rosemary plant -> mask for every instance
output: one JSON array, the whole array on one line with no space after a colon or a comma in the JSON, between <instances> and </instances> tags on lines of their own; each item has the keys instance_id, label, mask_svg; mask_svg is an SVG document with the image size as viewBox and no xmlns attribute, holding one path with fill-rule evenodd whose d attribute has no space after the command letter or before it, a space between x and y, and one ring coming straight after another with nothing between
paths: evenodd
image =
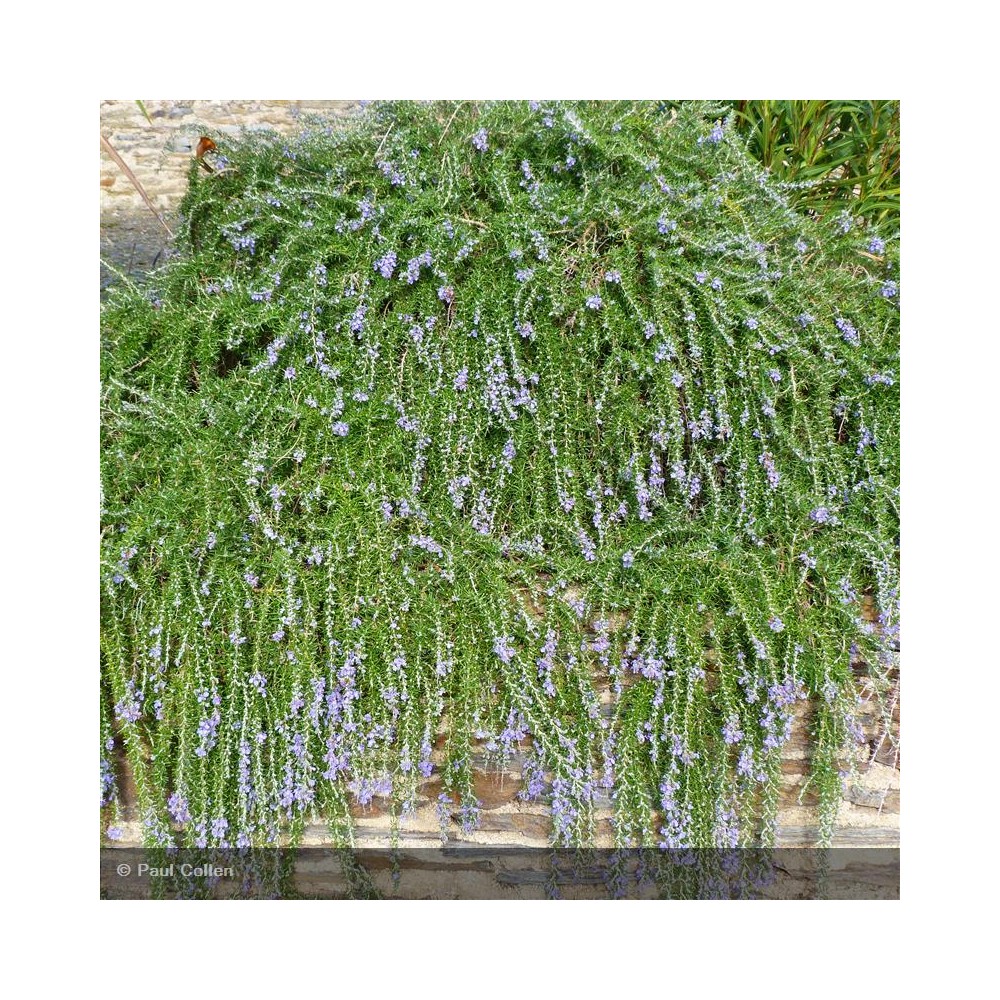
<instances>
[{"instance_id":1,"label":"rosemary plant","mask_svg":"<svg viewBox=\"0 0 1000 1000\"><path fill-rule=\"evenodd\" d=\"M314 122L293 140L258 133L221 147L213 175L193 167L174 258L143 287L118 285L102 309L101 804L114 836L127 769L148 845L251 846L298 842L307 821L327 821L338 843L351 843L351 808L378 800L404 818L432 777L442 820L473 831L479 819L472 760L516 761L526 797L551 804L553 844L591 844L597 806L610 803L619 846L705 847L767 844L773 839L782 753L797 703L811 703L812 775L827 841L859 739L856 673L879 679L891 668L898 627L898 233L876 231L847 213L813 219L791 208L787 191L755 162L719 108L698 103L374 104L347 127Z\"/></svg>"}]
</instances>

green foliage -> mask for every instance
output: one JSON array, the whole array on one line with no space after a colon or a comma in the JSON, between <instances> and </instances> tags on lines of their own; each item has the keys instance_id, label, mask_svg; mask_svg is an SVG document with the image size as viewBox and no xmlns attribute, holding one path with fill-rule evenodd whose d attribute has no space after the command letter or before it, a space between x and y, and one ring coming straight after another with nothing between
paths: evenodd
<instances>
[{"instance_id":1,"label":"green foliage","mask_svg":"<svg viewBox=\"0 0 1000 1000\"><path fill-rule=\"evenodd\" d=\"M820 212L846 208L862 217L898 226L900 181L900 110L898 101L734 101L733 125L747 138L749 152L770 170L774 177L800 186L794 201L808 210Z\"/></svg>"},{"instance_id":2,"label":"green foliage","mask_svg":"<svg viewBox=\"0 0 1000 1000\"><path fill-rule=\"evenodd\" d=\"M423 777L435 769L443 826L476 827L474 757L520 766L527 796L551 803L555 843L589 843L599 805L613 804L617 843L705 847L772 840L782 754L796 701L815 701L816 773L827 839L858 733L852 661L879 676L891 666L898 590L898 241L850 219L801 215L722 120L725 107L598 102L546 106L471 103L375 106L344 130L315 123L292 141L257 133L220 149L222 170L206 178L193 166L176 257L147 290L118 287L102 310L102 742L124 745L150 843L264 844L299 839L308 819L322 816L340 843L351 842L350 807L382 797L401 818L420 801ZM102 805L117 810L116 786L102 781ZM867 594L880 618L872 623L860 613Z\"/></svg>"}]
</instances>

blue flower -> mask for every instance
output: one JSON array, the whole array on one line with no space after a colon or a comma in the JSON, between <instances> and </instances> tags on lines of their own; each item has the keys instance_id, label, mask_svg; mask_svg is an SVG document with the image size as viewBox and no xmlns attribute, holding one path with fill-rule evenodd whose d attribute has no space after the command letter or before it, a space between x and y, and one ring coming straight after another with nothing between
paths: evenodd
<instances>
[{"instance_id":1,"label":"blue flower","mask_svg":"<svg viewBox=\"0 0 1000 1000\"><path fill-rule=\"evenodd\" d=\"M515 655L515 651L512 647L510 637L503 636L499 636L494 639L493 650L499 659L505 664L509 664Z\"/></svg>"},{"instance_id":2,"label":"blue flower","mask_svg":"<svg viewBox=\"0 0 1000 1000\"><path fill-rule=\"evenodd\" d=\"M840 317L835 320L835 324L840 331L845 342L855 347L860 345L860 337L855 327L846 319Z\"/></svg>"},{"instance_id":3,"label":"blue flower","mask_svg":"<svg viewBox=\"0 0 1000 1000\"><path fill-rule=\"evenodd\" d=\"M744 735L740 727L738 716L734 713L729 716L722 730L724 741L729 745L733 745L739 742L743 739Z\"/></svg>"},{"instance_id":4,"label":"blue flower","mask_svg":"<svg viewBox=\"0 0 1000 1000\"><path fill-rule=\"evenodd\" d=\"M698 144L702 144L706 142L710 144L716 145L720 143L725 135L721 124L716 122L710 133L706 136L698 138Z\"/></svg>"},{"instance_id":5,"label":"blue flower","mask_svg":"<svg viewBox=\"0 0 1000 1000\"><path fill-rule=\"evenodd\" d=\"M780 475L775 466L774 459L770 452L766 451L759 456L759 462L765 470L769 484L772 489L776 489L780 482Z\"/></svg>"},{"instance_id":6,"label":"blue flower","mask_svg":"<svg viewBox=\"0 0 1000 1000\"><path fill-rule=\"evenodd\" d=\"M397 256L394 251L390 251L382 257L375 261L374 268L385 278L391 278L397 263Z\"/></svg>"},{"instance_id":7,"label":"blue flower","mask_svg":"<svg viewBox=\"0 0 1000 1000\"><path fill-rule=\"evenodd\" d=\"M167 804L168 809L171 815L177 823L183 823L188 822L191 818L186 798L178 792L175 791L170 797Z\"/></svg>"}]
</instances>

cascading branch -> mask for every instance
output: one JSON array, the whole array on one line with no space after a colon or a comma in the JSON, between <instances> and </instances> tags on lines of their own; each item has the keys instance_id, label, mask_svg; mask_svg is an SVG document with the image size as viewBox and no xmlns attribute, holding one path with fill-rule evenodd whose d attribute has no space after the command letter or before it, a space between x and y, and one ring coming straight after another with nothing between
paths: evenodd
<instances>
[{"instance_id":1,"label":"cascading branch","mask_svg":"<svg viewBox=\"0 0 1000 1000\"><path fill-rule=\"evenodd\" d=\"M349 843L351 806L380 798L405 817L426 777L439 776L441 818L476 828L472 755L520 760L524 797L550 803L554 844L590 843L596 804L611 799L618 845L715 847L767 843L773 838L781 755L796 702L812 700L813 776L826 840L857 748L857 665L877 681L891 669L898 628L898 238L849 218L813 219L797 214L711 107L689 104L669 116L653 103L374 105L346 128L309 127L293 140L256 134L226 148L221 172L192 178L177 255L146 290L123 284L103 307L101 805L115 837L124 767L130 771L148 844L247 846L292 841L318 816Z\"/></svg>"}]
</instances>

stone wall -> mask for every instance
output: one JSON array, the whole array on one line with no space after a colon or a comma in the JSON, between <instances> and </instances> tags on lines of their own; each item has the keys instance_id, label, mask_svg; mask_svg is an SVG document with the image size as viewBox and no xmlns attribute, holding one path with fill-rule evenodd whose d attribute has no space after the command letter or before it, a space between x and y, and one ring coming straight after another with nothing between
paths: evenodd
<instances>
[{"instance_id":1,"label":"stone wall","mask_svg":"<svg viewBox=\"0 0 1000 1000\"><path fill-rule=\"evenodd\" d=\"M302 115L317 114L329 117L343 117L357 111L360 101L203 100L143 101L149 121L134 99L101 101L101 132L135 174L168 227L176 220L176 211L186 188L188 170L200 135L237 135L243 129L271 129L287 133L294 132ZM114 269L137 277L161 261L169 242L168 234L146 206L138 192L112 158L101 147L101 289L114 280Z\"/></svg>"},{"instance_id":2,"label":"stone wall","mask_svg":"<svg viewBox=\"0 0 1000 1000\"><path fill-rule=\"evenodd\" d=\"M443 788L436 773L421 783L414 811L399 821L399 847L413 849L440 847L445 836L450 844L494 846L546 847L551 841L551 816L544 802L525 802L518 796L522 788L522 758L515 754L503 772L490 767L484 756L474 760L474 788L481 805L480 827L472 833L463 833L455 810L442 822L436 801ZM888 698L863 697L858 714L867 742L859 747L856 774L847 782L837 818L833 847L899 847L900 791L899 757L896 746L899 718L899 700L890 693ZM807 783L810 768L809 705L795 707L791 737L783 749L776 845L784 848L816 846L818 839L817 802ZM377 798L368 806L353 808L356 845L360 848L383 848L390 842L391 818L384 801ZM122 846L139 845L142 841L134 788L129 780L124 755L119 754L116 764L124 815ZM595 847L614 847L611 802L602 791L596 812ZM326 826L318 822L307 827L302 846L324 846L332 842ZM443 761L444 736L442 732L432 759L436 765ZM610 715L610 692L601 683L605 712ZM898 688L898 670L893 679Z\"/></svg>"},{"instance_id":3,"label":"stone wall","mask_svg":"<svg viewBox=\"0 0 1000 1000\"><path fill-rule=\"evenodd\" d=\"M303 113L342 117L356 112L359 101L192 101L144 101L152 123L147 121L135 101L104 101L101 107L101 131L130 166L169 225L186 188L186 175L200 135L237 134L244 128L266 128L292 133ZM857 780L849 781L838 817L834 846L892 847L899 844L899 760L893 746L899 719L898 699L891 698L886 710L893 731L891 739L885 738L885 722L879 718L878 699L864 701L859 714L870 742ZM170 240L118 166L101 151L101 257L125 273L140 274L161 257ZM551 821L544 805L520 801L521 778L516 758L505 773L490 771L484 763L476 775L476 792L483 805L480 830L465 836L453 817L446 830L450 840L484 844L547 845ZM808 709L798 711L793 734L784 751L778 846L814 845L817 833L815 800L806 784L809 770ZM435 777L426 780L414 814L400 824L400 845L418 848L442 843L436 805L439 783ZM375 805L355 812L358 847L378 847L387 844L391 818ZM123 844L140 843L140 831L127 778L121 786L126 809ZM597 846L611 845L610 801L598 811ZM323 825L308 828L305 843L321 845L328 839ZM102 288L114 277L102 262Z\"/></svg>"}]
</instances>

